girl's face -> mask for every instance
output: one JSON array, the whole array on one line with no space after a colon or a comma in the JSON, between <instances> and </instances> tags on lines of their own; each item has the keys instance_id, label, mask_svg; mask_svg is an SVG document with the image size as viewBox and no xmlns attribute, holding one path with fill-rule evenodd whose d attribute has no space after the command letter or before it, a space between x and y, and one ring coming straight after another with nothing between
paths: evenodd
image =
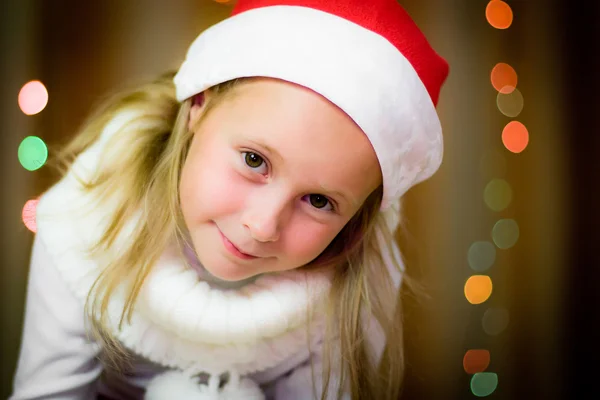
<instances>
[{"instance_id":1,"label":"girl's face","mask_svg":"<svg viewBox=\"0 0 600 400\"><path fill-rule=\"evenodd\" d=\"M259 274L293 269L309 263L324 250L382 181L379 165L371 144L359 127L340 109L311 90L279 80L261 78L247 81L235 87L227 98L212 110L196 129L182 173L180 191L182 213L200 262L215 277L228 281L239 281ZM190 129L195 126L204 108L196 104L190 112Z\"/></svg>"}]
</instances>

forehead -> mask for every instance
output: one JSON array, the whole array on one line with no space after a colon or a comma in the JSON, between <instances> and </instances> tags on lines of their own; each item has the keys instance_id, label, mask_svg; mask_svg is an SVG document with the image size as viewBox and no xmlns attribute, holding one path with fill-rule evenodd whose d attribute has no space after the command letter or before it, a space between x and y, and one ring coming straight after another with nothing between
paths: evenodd
<instances>
[{"instance_id":1,"label":"forehead","mask_svg":"<svg viewBox=\"0 0 600 400\"><path fill-rule=\"evenodd\" d=\"M270 151L269 162L274 163L275 173L284 174L298 182L309 185L318 184L332 190L343 191L363 200L381 183L381 173L376 155L367 137L347 114L323 97L309 89L283 81L265 78L249 80L232 89L231 93L214 111L214 122L219 125L218 133L239 145L261 145Z\"/></svg>"}]
</instances>

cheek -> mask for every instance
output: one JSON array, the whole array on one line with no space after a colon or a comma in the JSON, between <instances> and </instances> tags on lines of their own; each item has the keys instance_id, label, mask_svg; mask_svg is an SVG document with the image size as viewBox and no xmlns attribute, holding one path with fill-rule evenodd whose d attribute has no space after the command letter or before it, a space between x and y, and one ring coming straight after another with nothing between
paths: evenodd
<instances>
[{"instance_id":1,"label":"cheek","mask_svg":"<svg viewBox=\"0 0 600 400\"><path fill-rule=\"evenodd\" d=\"M319 255L331 242L339 231L339 229L335 229L330 226L321 225L313 222L308 224L304 223L294 223L289 231L285 254L297 261L301 264L305 264L311 261Z\"/></svg>"},{"instance_id":2,"label":"cheek","mask_svg":"<svg viewBox=\"0 0 600 400\"><path fill-rule=\"evenodd\" d=\"M220 216L234 212L240 207L240 201L243 197L240 192L241 188L239 184L240 177L228 160L226 155L220 153L211 155L200 154L196 157L190 157L183 169L180 187L181 205L182 211L187 222L207 220L216 218Z\"/></svg>"}]
</instances>

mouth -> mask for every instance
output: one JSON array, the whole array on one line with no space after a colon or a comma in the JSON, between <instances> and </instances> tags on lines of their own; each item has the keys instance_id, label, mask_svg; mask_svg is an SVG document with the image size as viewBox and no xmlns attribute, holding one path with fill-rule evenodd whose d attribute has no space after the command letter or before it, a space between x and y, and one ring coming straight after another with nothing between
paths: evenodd
<instances>
[{"instance_id":1,"label":"mouth","mask_svg":"<svg viewBox=\"0 0 600 400\"><path fill-rule=\"evenodd\" d=\"M219 233L221 236L224 246L230 253L239 258L246 260L250 260L260 258L260 257L245 253L238 249L219 229Z\"/></svg>"}]
</instances>

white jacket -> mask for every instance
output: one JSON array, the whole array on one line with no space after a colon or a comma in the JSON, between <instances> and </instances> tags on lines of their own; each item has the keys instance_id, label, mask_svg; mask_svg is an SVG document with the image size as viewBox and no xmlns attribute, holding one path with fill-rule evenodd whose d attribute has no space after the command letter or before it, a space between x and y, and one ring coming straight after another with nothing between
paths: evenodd
<instances>
[{"instance_id":1,"label":"white jacket","mask_svg":"<svg viewBox=\"0 0 600 400\"><path fill-rule=\"evenodd\" d=\"M167 249L145 282L130 322L114 334L135 357L133 371L124 376L103 373L103 368L97 357L102 350L87 333L84 306L87 294L103 265L102 260L90 259L85 252L86 247L96 242L109 220L112 206L96 207L81 189L72 172L85 177L94 171L106 142L133 114L124 113L106 126L100 139L77 159L71 172L42 196L37 208L37 232L32 252L22 344L11 400L42 399L94 399L100 393L114 399L189 399L204 400L267 399L288 400L313 398L310 360L315 367L315 385L320 392L321 353L324 321L319 306L323 303L331 282L324 273L292 271L274 275L265 275L240 289L224 290L205 282L196 271L187 267L174 246ZM115 326L124 302L124 293L116 293L109 308L109 316ZM377 325L371 320L374 330L370 335L378 348L382 349L385 341ZM129 231L138 216L133 217L114 247L115 251L130 238ZM307 336L306 307L316 310ZM399 284L399 274L393 274L395 285Z\"/></svg>"}]
</instances>

